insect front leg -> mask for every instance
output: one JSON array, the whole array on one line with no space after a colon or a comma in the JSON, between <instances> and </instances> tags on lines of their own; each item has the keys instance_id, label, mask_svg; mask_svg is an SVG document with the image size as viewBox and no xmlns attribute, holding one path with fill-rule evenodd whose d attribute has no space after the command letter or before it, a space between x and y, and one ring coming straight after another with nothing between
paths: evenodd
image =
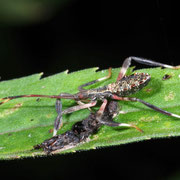
<instances>
[{"instance_id":1,"label":"insect front leg","mask_svg":"<svg viewBox=\"0 0 180 180\"><path fill-rule=\"evenodd\" d=\"M156 111L166 115L175 117L180 119L180 115L174 114L170 112L164 110L147 102L146 102L143 100L133 97L120 97L116 95L112 95L112 99L124 101L126 101L139 102L152 109Z\"/></svg>"},{"instance_id":2,"label":"insect front leg","mask_svg":"<svg viewBox=\"0 0 180 180\"><path fill-rule=\"evenodd\" d=\"M130 65L132 60L133 60L141 64L143 64L151 66L156 66L168 68L173 69L180 69L180 65L178 66L173 66L157 62L156 62L152 60L138 57L133 56L129 56L131 57L126 58L123 63L122 67L118 76L117 81L118 81L122 79L126 73L126 72Z\"/></svg>"},{"instance_id":3,"label":"insect front leg","mask_svg":"<svg viewBox=\"0 0 180 180\"><path fill-rule=\"evenodd\" d=\"M55 108L56 106L56 110L58 114L54 122L54 126L53 135L54 137L57 133L57 130L61 128L63 124L62 117L62 104L60 99L57 99L56 101Z\"/></svg>"},{"instance_id":4,"label":"insect front leg","mask_svg":"<svg viewBox=\"0 0 180 180\"><path fill-rule=\"evenodd\" d=\"M85 103L79 100L75 102L79 105L84 105ZM91 111L91 108L88 108L89 111Z\"/></svg>"},{"instance_id":5,"label":"insect front leg","mask_svg":"<svg viewBox=\"0 0 180 180\"><path fill-rule=\"evenodd\" d=\"M63 114L68 114L79 110L88 108L92 107L96 105L97 101L91 101L90 103L84 104L79 105L71 107L62 111L62 105L60 99L57 99L56 104L56 110L58 114L58 115L55 120L54 125L53 136L55 136L56 135L58 130L62 125L63 124L62 117Z\"/></svg>"},{"instance_id":6,"label":"insect front leg","mask_svg":"<svg viewBox=\"0 0 180 180\"><path fill-rule=\"evenodd\" d=\"M114 127L119 125L120 124L112 121L105 121L103 120L103 116L105 111L105 107L106 108L108 103L107 99L104 99L104 100L100 108L97 112L96 118L100 123L105 125Z\"/></svg>"},{"instance_id":7,"label":"insect front leg","mask_svg":"<svg viewBox=\"0 0 180 180\"><path fill-rule=\"evenodd\" d=\"M99 82L107 79L110 78L112 73L111 74L112 68L109 68L108 72L109 70L109 72L107 76L100 78L96 80L94 80L90 82L84 84L78 87L79 91L83 91L85 86L87 86L97 83L95 82Z\"/></svg>"},{"instance_id":8,"label":"insect front leg","mask_svg":"<svg viewBox=\"0 0 180 180\"><path fill-rule=\"evenodd\" d=\"M141 132L143 132L141 129L136 126L132 124L123 123L119 123L112 121L104 121L103 119L103 115L108 102L106 99L105 99L102 104L100 108L97 113L96 118L100 123L108 126L115 127L119 126L120 127L131 127L136 129Z\"/></svg>"},{"instance_id":9,"label":"insect front leg","mask_svg":"<svg viewBox=\"0 0 180 180\"><path fill-rule=\"evenodd\" d=\"M97 101L91 101L90 103L78 105L76 106L74 106L64 110L62 113L64 114L68 114L82 109L86 109L92 107L96 105Z\"/></svg>"}]
</instances>

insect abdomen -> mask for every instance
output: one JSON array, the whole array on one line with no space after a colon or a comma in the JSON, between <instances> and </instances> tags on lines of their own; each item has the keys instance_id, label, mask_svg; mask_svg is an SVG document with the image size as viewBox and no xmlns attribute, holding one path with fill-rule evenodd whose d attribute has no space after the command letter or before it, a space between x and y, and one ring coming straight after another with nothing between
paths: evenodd
<instances>
[{"instance_id":1,"label":"insect abdomen","mask_svg":"<svg viewBox=\"0 0 180 180\"><path fill-rule=\"evenodd\" d=\"M106 88L114 94L116 94L120 96L126 96L134 93L140 90L147 85L151 78L149 74L145 73L136 73L129 76L126 76L119 81L115 83L109 84Z\"/></svg>"}]
</instances>

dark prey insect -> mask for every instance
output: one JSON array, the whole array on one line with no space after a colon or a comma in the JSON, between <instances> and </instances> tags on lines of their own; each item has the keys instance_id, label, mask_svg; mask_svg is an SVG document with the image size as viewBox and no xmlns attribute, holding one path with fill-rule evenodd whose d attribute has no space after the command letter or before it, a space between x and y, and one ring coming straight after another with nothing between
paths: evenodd
<instances>
[{"instance_id":1,"label":"dark prey insect","mask_svg":"<svg viewBox=\"0 0 180 180\"><path fill-rule=\"evenodd\" d=\"M86 142L89 140L89 136L94 134L98 131L99 127L103 125L112 126L128 126L133 127L140 131L141 131L139 128L134 125L130 124L120 123L114 122L113 119L118 113L118 102L116 101L109 101L106 106L103 112L100 110L95 113L91 112L89 116L85 119L76 123L72 126L72 129L62 134L54 136L51 138L46 140L42 143L35 146L33 148L38 149L42 148L45 152L45 153L49 154L55 151L61 151L72 148L80 144L81 143ZM61 113L61 107L60 100L57 100L56 105L56 109L58 114Z\"/></svg>"},{"instance_id":2,"label":"dark prey insect","mask_svg":"<svg viewBox=\"0 0 180 180\"><path fill-rule=\"evenodd\" d=\"M61 98L68 99L72 99L76 101L79 105L69 108L66 110L62 111L62 109L55 120L54 127L54 131L53 133L54 137L57 133L57 131L62 125L62 114L73 113L71 112L77 111L81 109L89 108L95 106L97 102L97 100L99 100L103 101L103 106L99 109L103 111L103 109L106 107L107 101L108 103L107 99L111 99L115 100L126 101L138 102L142 103L152 109L161 113L178 118L180 118L180 116L166 111L159 108L141 99L133 97L126 97L129 95L141 90L143 87L147 85L150 80L151 76L149 74L145 73L136 73L129 76L125 76L127 70L130 65L132 60L133 60L139 63L152 66L158 66L173 69L180 69L180 66L173 66L164 64L150 60L133 56L126 58L124 62L117 78L116 82L107 85L103 87L100 87L96 89L93 89L85 90L84 87L109 78L111 77L111 69L110 67L108 76L103 77L99 79L86 83L80 86L79 87L79 92L75 94L62 93L59 95L39 95L35 94L25 95L11 96L5 97L0 99L2 101L0 104L2 104L9 101L10 100L18 98L27 97L41 97L61 99ZM83 102L81 102L85 100L90 100L90 102L86 104Z\"/></svg>"}]
</instances>

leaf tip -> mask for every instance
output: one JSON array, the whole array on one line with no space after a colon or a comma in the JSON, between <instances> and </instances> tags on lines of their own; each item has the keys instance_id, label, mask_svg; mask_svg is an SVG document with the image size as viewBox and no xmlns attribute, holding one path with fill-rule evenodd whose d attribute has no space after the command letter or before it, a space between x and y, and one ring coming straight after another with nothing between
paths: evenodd
<instances>
[{"instance_id":1,"label":"leaf tip","mask_svg":"<svg viewBox=\"0 0 180 180\"><path fill-rule=\"evenodd\" d=\"M64 74L68 74L69 72L68 68L67 70L64 71Z\"/></svg>"},{"instance_id":2,"label":"leaf tip","mask_svg":"<svg viewBox=\"0 0 180 180\"><path fill-rule=\"evenodd\" d=\"M44 72L40 72L42 73L39 73L40 77L40 80L44 74Z\"/></svg>"},{"instance_id":3,"label":"leaf tip","mask_svg":"<svg viewBox=\"0 0 180 180\"><path fill-rule=\"evenodd\" d=\"M97 72L99 69L99 67L95 67L93 68L94 72Z\"/></svg>"}]
</instances>

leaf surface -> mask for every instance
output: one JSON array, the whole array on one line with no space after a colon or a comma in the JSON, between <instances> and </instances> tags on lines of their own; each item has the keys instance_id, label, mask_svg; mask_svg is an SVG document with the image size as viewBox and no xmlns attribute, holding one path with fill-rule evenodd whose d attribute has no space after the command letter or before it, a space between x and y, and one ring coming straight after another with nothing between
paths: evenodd
<instances>
[{"instance_id":1,"label":"leaf surface","mask_svg":"<svg viewBox=\"0 0 180 180\"><path fill-rule=\"evenodd\" d=\"M52 137L52 133L49 132L53 127L55 117L56 119L55 103L55 99L41 98L20 98L8 102L0 106L0 159L12 159L26 157L31 157L44 154L43 150L33 150L33 146L42 142L46 139ZM176 136L180 136L180 119L164 115L154 111L137 102L118 102L121 107L121 112L114 120L118 122L133 123L145 131L141 133L132 128L122 128L102 126L98 132L98 133L92 136L90 141L68 150L63 151L62 153L71 152L82 150L94 149L98 147L102 147L116 145L162 137ZM42 73L7 81L2 81L0 84L0 97L27 94L36 94L57 95L61 92L71 93L72 94L78 92L77 87L82 84L107 75L108 74L107 70L99 71L96 72L97 68L88 69L74 72L68 74L67 71L48 77L41 79ZM161 108L176 114L180 114L180 70L173 70L156 68L138 70L135 72L145 72L151 74L151 81L147 86L137 93L131 96L142 99ZM70 129L75 122L80 121L87 117L90 112L86 109L63 116L63 120L64 124L58 133L62 133ZM97 83L86 88L95 88L115 82L119 69L113 69L111 78L105 81ZM73 100L62 100L64 110L65 109L76 104ZM166 73L172 77L166 80L161 80ZM101 105L99 103L95 110ZM132 72L132 67L128 73Z\"/></svg>"}]
</instances>

